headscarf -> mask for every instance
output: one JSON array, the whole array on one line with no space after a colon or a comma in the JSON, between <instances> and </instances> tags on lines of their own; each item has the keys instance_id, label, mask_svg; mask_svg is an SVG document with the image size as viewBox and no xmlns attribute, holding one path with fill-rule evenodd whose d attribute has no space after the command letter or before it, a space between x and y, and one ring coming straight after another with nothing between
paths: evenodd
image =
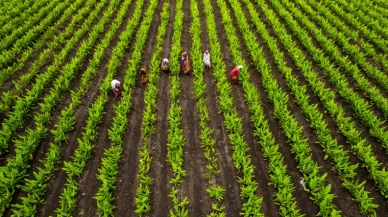
<instances>
[{"instance_id":1,"label":"headscarf","mask_svg":"<svg viewBox=\"0 0 388 217\"><path fill-rule=\"evenodd\" d=\"M142 67L140 70L142 74L146 74L146 72L147 72L145 67Z\"/></svg>"}]
</instances>

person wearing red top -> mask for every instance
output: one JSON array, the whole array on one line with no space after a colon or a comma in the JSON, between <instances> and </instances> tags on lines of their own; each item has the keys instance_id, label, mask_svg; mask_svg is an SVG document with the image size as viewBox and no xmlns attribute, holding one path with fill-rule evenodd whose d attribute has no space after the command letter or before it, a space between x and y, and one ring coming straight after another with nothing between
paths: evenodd
<instances>
[{"instance_id":1,"label":"person wearing red top","mask_svg":"<svg viewBox=\"0 0 388 217\"><path fill-rule=\"evenodd\" d=\"M241 68L243 68L243 66L239 65L240 66L236 66L230 73L231 78L231 82L234 84L238 84L238 75Z\"/></svg>"},{"instance_id":2,"label":"person wearing red top","mask_svg":"<svg viewBox=\"0 0 388 217\"><path fill-rule=\"evenodd\" d=\"M120 93L121 91L120 85L120 82L117 80L115 79L111 81L111 85L113 92L116 98Z\"/></svg>"}]
</instances>

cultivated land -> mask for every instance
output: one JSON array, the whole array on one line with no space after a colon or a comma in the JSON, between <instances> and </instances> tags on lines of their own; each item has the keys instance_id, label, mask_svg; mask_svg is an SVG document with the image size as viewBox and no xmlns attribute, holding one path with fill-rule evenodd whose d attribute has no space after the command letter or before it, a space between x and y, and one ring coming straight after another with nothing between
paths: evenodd
<instances>
[{"instance_id":1,"label":"cultivated land","mask_svg":"<svg viewBox=\"0 0 388 217\"><path fill-rule=\"evenodd\" d=\"M0 1L0 123L0 216L272 216L388 216L388 126L386 122L388 115L388 3L383 0L321 0L76 0ZM188 51L193 73L184 76L178 61L183 50ZM242 65L238 85L231 85L229 73L237 65ZM115 99L110 86L112 78L121 81L123 92ZM210 70L204 67L201 56L205 50L210 50L212 65ZM161 73L160 66L162 58L170 58L171 74ZM139 69L145 66L148 71L149 84L141 85Z\"/></svg>"}]
</instances>

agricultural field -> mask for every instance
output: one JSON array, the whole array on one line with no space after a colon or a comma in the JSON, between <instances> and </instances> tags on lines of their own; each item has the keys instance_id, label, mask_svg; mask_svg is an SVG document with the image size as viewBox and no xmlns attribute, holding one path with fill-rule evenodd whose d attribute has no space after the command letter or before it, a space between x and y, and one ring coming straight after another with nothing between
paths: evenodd
<instances>
[{"instance_id":1,"label":"agricultural field","mask_svg":"<svg viewBox=\"0 0 388 217\"><path fill-rule=\"evenodd\" d=\"M310 216L388 217L388 58L388 1L382 0L112 0L0 0L0 216L158 216L260 216L275 217ZM184 75L179 61L184 50L188 53L192 74ZM231 83L229 73L236 65L242 65L237 86ZM123 91L115 98L110 84L113 79L119 80ZM210 50L211 68L205 68L202 57L205 50ZM140 67L147 67L148 84L141 85ZM162 58L170 59L170 73L161 72Z\"/></svg>"}]
</instances>

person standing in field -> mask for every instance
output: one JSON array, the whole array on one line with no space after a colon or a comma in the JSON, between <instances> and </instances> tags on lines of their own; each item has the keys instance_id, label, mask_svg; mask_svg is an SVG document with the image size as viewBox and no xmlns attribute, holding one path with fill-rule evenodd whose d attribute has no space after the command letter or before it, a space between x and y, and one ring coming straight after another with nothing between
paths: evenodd
<instances>
[{"instance_id":1,"label":"person standing in field","mask_svg":"<svg viewBox=\"0 0 388 217\"><path fill-rule=\"evenodd\" d=\"M230 73L231 78L231 82L234 84L238 84L238 75L241 68L243 68L243 66L239 65L240 66L236 66Z\"/></svg>"},{"instance_id":2,"label":"person standing in field","mask_svg":"<svg viewBox=\"0 0 388 217\"><path fill-rule=\"evenodd\" d=\"M140 69L141 79L141 84L144 85L148 83L148 81L147 72L145 67L143 67Z\"/></svg>"},{"instance_id":3,"label":"person standing in field","mask_svg":"<svg viewBox=\"0 0 388 217\"><path fill-rule=\"evenodd\" d=\"M208 50L207 49L203 55L203 61L205 65L205 68L210 69L211 67L210 58L210 54Z\"/></svg>"},{"instance_id":4,"label":"person standing in field","mask_svg":"<svg viewBox=\"0 0 388 217\"><path fill-rule=\"evenodd\" d=\"M118 95L119 95L121 91L120 86L120 82L117 80L115 79L111 81L111 84L112 90L116 98Z\"/></svg>"},{"instance_id":5,"label":"person standing in field","mask_svg":"<svg viewBox=\"0 0 388 217\"><path fill-rule=\"evenodd\" d=\"M182 69L185 74L190 74L190 68L191 70L190 65L189 58L187 52L183 52L181 57L180 64Z\"/></svg>"},{"instance_id":6,"label":"person standing in field","mask_svg":"<svg viewBox=\"0 0 388 217\"><path fill-rule=\"evenodd\" d=\"M165 57L162 61L161 68L162 71L166 73L170 72L169 71L169 60L166 58Z\"/></svg>"}]
</instances>

